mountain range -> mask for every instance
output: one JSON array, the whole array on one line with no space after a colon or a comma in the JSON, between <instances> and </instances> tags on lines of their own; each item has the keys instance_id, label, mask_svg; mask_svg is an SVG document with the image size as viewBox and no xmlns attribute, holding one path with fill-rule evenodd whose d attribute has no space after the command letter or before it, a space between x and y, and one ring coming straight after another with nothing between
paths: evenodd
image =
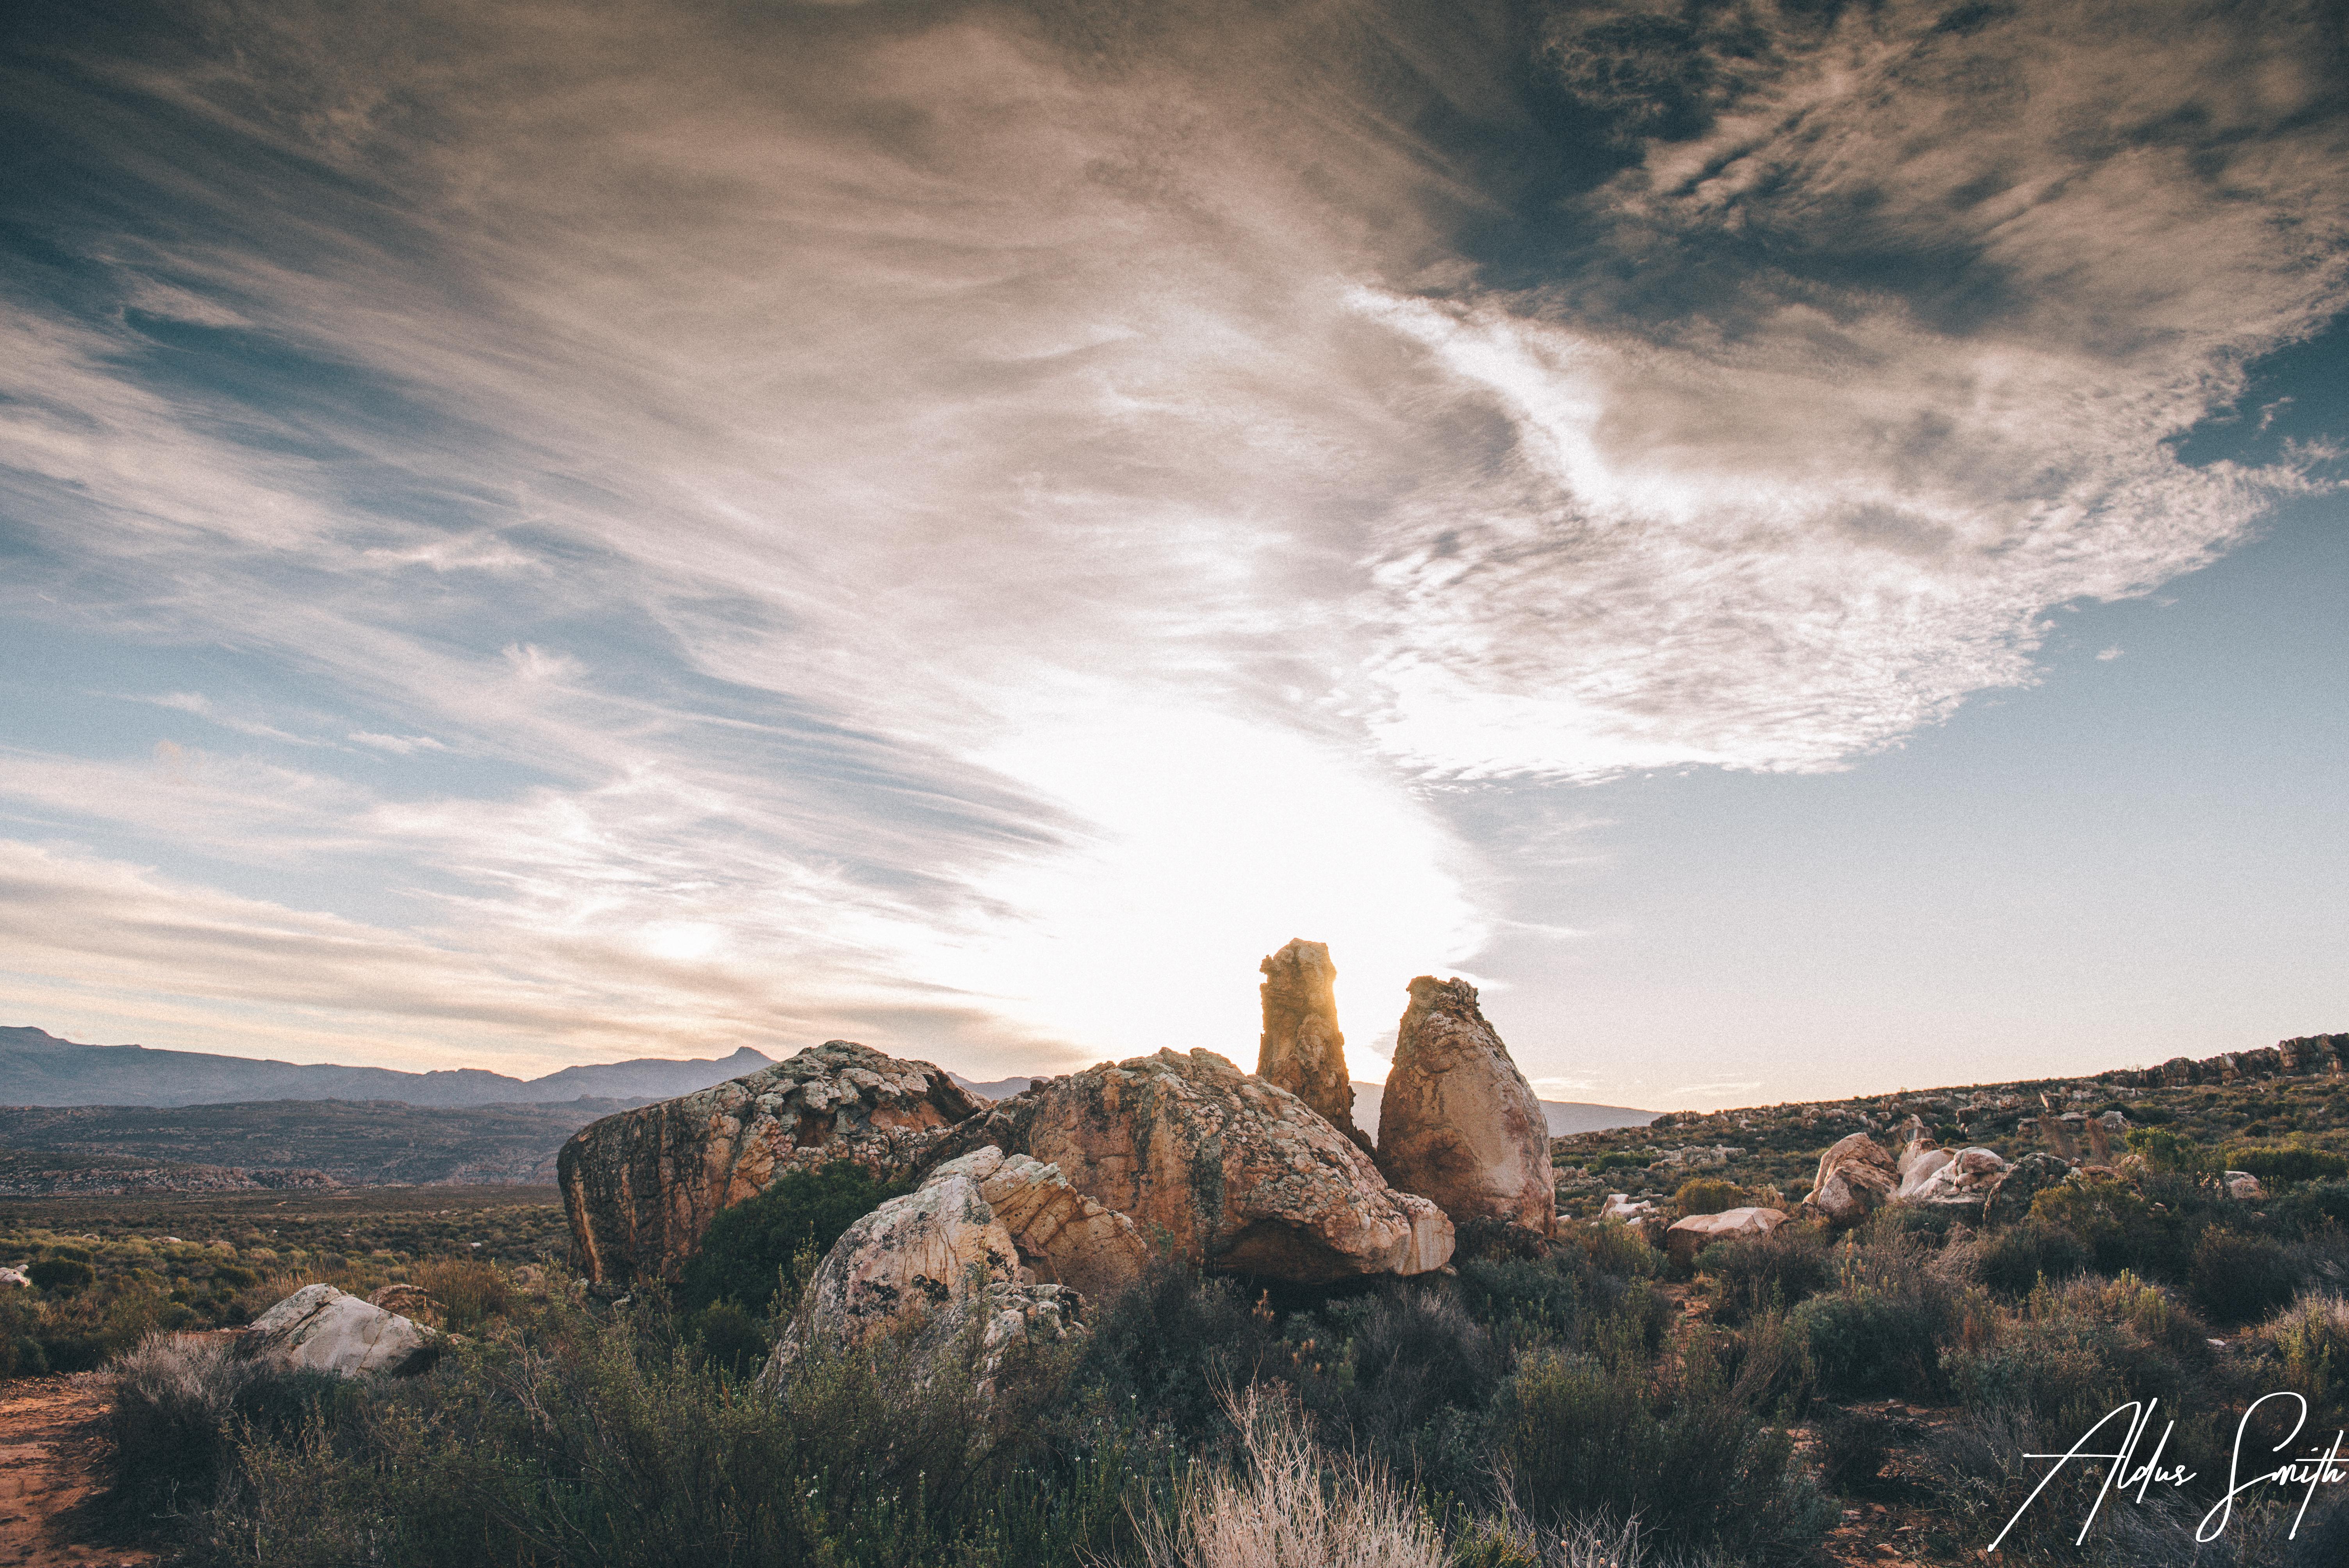
<instances>
[{"instance_id":1,"label":"mountain range","mask_svg":"<svg viewBox=\"0 0 2349 1568\"><path fill-rule=\"evenodd\" d=\"M64 1040L36 1027L0 1027L0 1106L126 1106L167 1107L278 1100L390 1100L420 1107L451 1108L568 1102L585 1098L638 1102L672 1098L767 1068L772 1059L747 1046L721 1058L681 1060L648 1058L568 1068L529 1080L480 1069L409 1072L384 1068L298 1064L129 1046L93 1046Z\"/></svg>"}]
</instances>

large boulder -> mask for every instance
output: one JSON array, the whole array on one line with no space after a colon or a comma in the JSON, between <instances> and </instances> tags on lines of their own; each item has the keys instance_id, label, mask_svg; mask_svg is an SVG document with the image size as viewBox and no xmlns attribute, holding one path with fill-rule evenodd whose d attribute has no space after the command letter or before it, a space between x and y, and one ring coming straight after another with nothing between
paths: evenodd
<instances>
[{"instance_id":1,"label":"large boulder","mask_svg":"<svg viewBox=\"0 0 2349 1568\"><path fill-rule=\"evenodd\" d=\"M1392 1189L1366 1154L1295 1096L1205 1049L1138 1057L1037 1083L943 1140L938 1152L957 1156L987 1145L1054 1165L1070 1186L1102 1207L1127 1217L1151 1249L1194 1266L1300 1283L1329 1283L1367 1274L1425 1273L1449 1261L1454 1246L1453 1225L1434 1205Z\"/></svg>"},{"instance_id":2,"label":"large boulder","mask_svg":"<svg viewBox=\"0 0 2349 1568\"><path fill-rule=\"evenodd\" d=\"M1012 1199L1049 1180L1010 1162L990 1147L940 1167L916 1191L888 1200L844 1232L819 1265L799 1313L780 1338L764 1374L771 1382L781 1378L813 1348L854 1349L895 1330L906 1334L913 1366L924 1377L933 1374L951 1350L967 1354L984 1383L1015 1343L1051 1344L1081 1332L1081 1294L1071 1286L1026 1278L1013 1233L985 1195L989 1178L1001 1177L997 1189Z\"/></svg>"},{"instance_id":3,"label":"large boulder","mask_svg":"<svg viewBox=\"0 0 2349 1568\"><path fill-rule=\"evenodd\" d=\"M378 1372L399 1375L424 1369L437 1356L440 1346L435 1336L414 1322L326 1284L306 1285L276 1304L250 1325L243 1342L252 1353L278 1359L296 1367L348 1377Z\"/></svg>"},{"instance_id":4,"label":"large boulder","mask_svg":"<svg viewBox=\"0 0 2349 1568\"><path fill-rule=\"evenodd\" d=\"M1071 1187L1057 1167L1025 1154L1007 1155L992 1145L934 1169L931 1179L956 1172L968 1176L1012 1240L1025 1278L1031 1282L1064 1284L1100 1303L1112 1300L1140 1280L1151 1259L1151 1250L1128 1216L1107 1208Z\"/></svg>"},{"instance_id":5,"label":"large boulder","mask_svg":"<svg viewBox=\"0 0 2349 1568\"><path fill-rule=\"evenodd\" d=\"M2033 1151L2023 1155L1989 1184L1985 1196L1983 1216L1986 1224L1999 1225L2011 1223L2027 1216L2037 1193L2069 1179L2073 1169L2067 1161L2046 1151Z\"/></svg>"},{"instance_id":6,"label":"large boulder","mask_svg":"<svg viewBox=\"0 0 2349 1568\"><path fill-rule=\"evenodd\" d=\"M720 1209L759 1194L787 1172L849 1159L885 1180L898 1180L916 1169L947 1128L978 1115L989 1103L969 1094L933 1064L895 1058L854 1042L832 1041L757 1072L698 1092L603 1119L576 1133L560 1150L558 1173L579 1268L595 1284L623 1284L640 1278L676 1280Z\"/></svg>"},{"instance_id":7,"label":"large boulder","mask_svg":"<svg viewBox=\"0 0 2349 1568\"><path fill-rule=\"evenodd\" d=\"M1335 969L1326 944L1294 939L1259 965L1268 978L1260 988L1263 1020L1257 1076L1289 1091L1368 1153L1372 1144L1351 1119L1354 1098L1334 1003Z\"/></svg>"},{"instance_id":8,"label":"large boulder","mask_svg":"<svg viewBox=\"0 0 2349 1568\"><path fill-rule=\"evenodd\" d=\"M1896 1190L1898 1179L1894 1159L1866 1132L1857 1132L1841 1139L1822 1154L1812 1192L1800 1208L1804 1213L1839 1229L1856 1225L1889 1200Z\"/></svg>"},{"instance_id":9,"label":"large boulder","mask_svg":"<svg viewBox=\"0 0 2349 1568\"><path fill-rule=\"evenodd\" d=\"M1665 1232L1665 1249L1671 1259L1684 1264L1692 1264L1698 1253L1713 1242L1769 1234L1788 1217L1779 1210L1764 1207L1742 1207L1711 1214L1688 1216L1676 1222Z\"/></svg>"},{"instance_id":10,"label":"large boulder","mask_svg":"<svg viewBox=\"0 0 2349 1568\"><path fill-rule=\"evenodd\" d=\"M1457 1222L1477 1218L1504 1221L1547 1235L1555 1223L1555 1185L1547 1119L1533 1091L1478 1006L1476 989L1464 980L1413 979L1381 1108L1376 1162L1393 1187L1429 1199Z\"/></svg>"}]
</instances>

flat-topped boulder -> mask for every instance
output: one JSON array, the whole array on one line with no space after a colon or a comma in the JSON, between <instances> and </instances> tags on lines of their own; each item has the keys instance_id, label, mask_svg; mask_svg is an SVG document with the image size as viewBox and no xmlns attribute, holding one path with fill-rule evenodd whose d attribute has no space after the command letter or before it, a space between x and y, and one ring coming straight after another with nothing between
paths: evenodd
<instances>
[{"instance_id":1,"label":"flat-topped boulder","mask_svg":"<svg viewBox=\"0 0 2349 1568\"><path fill-rule=\"evenodd\" d=\"M1074 1191L1126 1218L1151 1249L1193 1266L1300 1283L1326 1283L1375 1274L1419 1274L1442 1266L1453 1253L1453 1227L1436 1206L1392 1188L1365 1153L1297 1097L1212 1051L1164 1051L1040 1082L955 1132L939 1148L953 1156L988 1145L1053 1165Z\"/></svg>"},{"instance_id":2,"label":"flat-topped boulder","mask_svg":"<svg viewBox=\"0 0 2349 1568\"><path fill-rule=\"evenodd\" d=\"M916 1169L948 1128L979 1115L989 1103L968 1093L932 1063L898 1059L854 1042L831 1041L739 1079L600 1119L575 1134L561 1150L557 1166L577 1264L597 1284L678 1277L719 1210L756 1195L788 1172L848 1159L885 1180L897 1180Z\"/></svg>"},{"instance_id":3,"label":"flat-topped boulder","mask_svg":"<svg viewBox=\"0 0 2349 1568\"><path fill-rule=\"evenodd\" d=\"M1773 1208L1746 1206L1710 1214L1687 1216L1674 1222L1665 1233L1665 1250L1674 1261L1684 1264L1692 1263L1700 1252L1713 1242L1768 1235L1788 1218L1783 1212Z\"/></svg>"},{"instance_id":4,"label":"flat-topped boulder","mask_svg":"<svg viewBox=\"0 0 2349 1568\"><path fill-rule=\"evenodd\" d=\"M1547 1120L1535 1095L1495 1031L1480 1012L1476 989L1464 980L1413 979L1381 1104L1376 1163L1392 1186L1432 1201L1456 1222L1477 1219L1502 1221L1548 1236L1555 1221L1555 1188Z\"/></svg>"}]
</instances>

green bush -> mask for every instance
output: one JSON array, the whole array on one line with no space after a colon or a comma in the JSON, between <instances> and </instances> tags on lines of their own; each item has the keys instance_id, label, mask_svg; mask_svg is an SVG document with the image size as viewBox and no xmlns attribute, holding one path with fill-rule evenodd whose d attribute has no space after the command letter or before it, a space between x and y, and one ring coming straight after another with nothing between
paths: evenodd
<instances>
[{"instance_id":1,"label":"green bush","mask_svg":"<svg viewBox=\"0 0 2349 1568\"><path fill-rule=\"evenodd\" d=\"M1502 1393L1495 1414L1495 1456L1518 1499L1550 1524L1602 1513L1640 1518L1643 1530L1673 1545L1724 1547L1749 1562L1799 1561L1815 1546L1829 1512L1816 1492L1794 1478L1792 1441L1785 1431L1768 1428L1732 1393L1707 1339L1700 1335L1672 1371L1649 1367L1629 1357L1612 1362L1551 1351L1528 1359Z\"/></svg>"},{"instance_id":2,"label":"green bush","mask_svg":"<svg viewBox=\"0 0 2349 1568\"><path fill-rule=\"evenodd\" d=\"M2137 1128L2127 1133L2126 1142L2131 1152L2141 1155L2155 1170L2192 1174L2212 1174L2225 1168L2218 1152L2205 1149L2185 1135L2161 1128Z\"/></svg>"},{"instance_id":3,"label":"green bush","mask_svg":"<svg viewBox=\"0 0 2349 1568\"><path fill-rule=\"evenodd\" d=\"M1670 1201L1669 1207L1675 1219L1719 1213L1745 1205L1747 1199L1746 1191L1736 1183L1716 1177L1699 1176L1691 1178L1678 1188Z\"/></svg>"},{"instance_id":4,"label":"green bush","mask_svg":"<svg viewBox=\"0 0 2349 1568\"><path fill-rule=\"evenodd\" d=\"M774 1336L764 1320L731 1299L719 1299L689 1316L687 1329L710 1364L739 1378L755 1374L761 1368L772 1349Z\"/></svg>"},{"instance_id":5,"label":"green bush","mask_svg":"<svg viewBox=\"0 0 2349 1568\"><path fill-rule=\"evenodd\" d=\"M1959 1304L1955 1288L1926 1267L1923 1254L1912 1240L1887 1233L1870 1238L1864 1245L1847 1243L1838 1250L1837 1291L1811 1298L1795 1310L1792 1320L1806 1338L1822 1391L1833 1396L1935 1398L1943 1390L1940 1347L1957 1326Z\"/></svg>"},{"instance_id":6,"label":"green bush","mask_svg":"<svg viewBox=\"0 0 2349 1568\"><path fill-rule=\"evenodd\" d=\"M2238 1147L2229 1149L2224 1159L2228 1169L2242 1171L2256 1177L2265 1185L2275 1186L2321 1180L2337 1180L2349 1175L2349 1159L2336 1152L2298 1146L2269 1147Z\"/></svg>"},{"instance_id":7,"label":"green bush","mask_svg":"<svg viewBox=\"0 0 2349 1568\"><path fill-rule=\"evenodd\" d=\"M65 1256L52 1256L33 1263L26 1272L32 1284L46 1293L67 1296L76 1295L90 1286L96 1280L95 1269L86 1260Z\"/></svg>"},{"instance_id":8,"label":"green bush","mask_svg":"<svg viewBox=\"0 0 2349 1568\"><path fill-rule=\"evenodd\" d=\"M2203 1232L2193 1253L2189 1288L2195 1304L2215 1324L2230 1326L2258 1319L2290 1302L2303 1284L2286 1249L2271 1237L2240 1234L2222 1227L2212 1227Z\"/></svg>"},{"instance_id":9,"label":"green bush","mask_svg":"<svg viewBox=\"0 0 2349 1568\"><path fill-rule=\"evenodd\" d=\"M1774 1310L1784 1311L1824 1289L1833 1281L1825 1235L1808 1225L1785 1224L1764 1235L1738 1238L1709 1244L1697 1257L1698 1271L1714 1280L1714 1319L1731 1326Z\"/></svg>"},{"instance_id":10,"label":"green bush","mask_svg":"<svg viewBox=\"0 0 2349 1568\"><path fill-rule=\"evenodd\" d=\"M691 1314L724 1298L758 1313L771 1309L777 1293L779 1274L802 1247L822 1255L855 1222L907 1187L884 1182L853 1161L840 1161L815 1170L789 1171L755 1197L720 1211L703 1237L700 1248L685 1270L677 1293L679 1308Z\"/></svg>"},{"instance_id":11,"label":"green bush","mask_svg":"<svg viewBox=\"0 0 2349 1568\"><path fill-rule=\"evenodd\" d=\"M1993 1290L2015 1300L2026 1295L2043 1280L2059 1282L2085 1272L2092 1262L2089 1249L2076 1235L2059 1226L2033 1220L1996 1232L1982 1243L1978 1264L1980 1278Z\"/></svg>"}]
</instances>

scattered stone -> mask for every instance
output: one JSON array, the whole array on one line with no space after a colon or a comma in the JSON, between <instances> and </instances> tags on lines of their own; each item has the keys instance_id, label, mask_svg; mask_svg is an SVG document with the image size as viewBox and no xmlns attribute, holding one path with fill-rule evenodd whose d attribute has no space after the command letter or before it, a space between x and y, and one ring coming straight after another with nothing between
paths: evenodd
<instances>
[{"instance_id":1,"label":"scattered stone","mask_svg":"<svg viewBox=\"0 0 2349 1568\"><path fill-rule=\"evenodd\" d=\"M2249 1202L2261 1199L2266 1196L2263 1187L2257 1177L2251 1173L2231 1170L2224 1172L2222 1180L2230 1196L2239 1201Z\"/></svg>"},{"instance_id":2,"label":"scattered stone","mask_svg":"<svg viewBox=\"0 0 2349 1568\"><path fill-rule=\"evenodd\" d=\"M1665 1233L1665 1250L1675 1262L1690 1265L1702 1248L1715 1241L1769 1234L1788 1218L1782 1211L1764 1207L1742 1207L1713 1214L1689 1216L1673 1223Z\"/></svg>"},{"instance_id":3,"label":"scattered stone","mask_svg":"<svg viewBox=\"0 0 2349 1568\"><path fill-rule=\"evenodd\" d=\"M31 1282L27 1274L22 1269L15 1267L0 1267L0 1287L16 1287L30 1288Z\"/></svg>"},{"instance_id":4,"label":"scattered stone","mask_svg":"<svg viewBox=\"0 0 2349 1568\"><path fill-rule=\"evenodd\" d=\"M246 1343L254 1352L281 1359L295 1367L348 1377L372 1372L398 1376L424 1370L440 1349L437 1337L414 1322L323 1283L307 1285L273 1305L248 1327Z\"/></svg>"},{"instance_id":5,"label":"scattered stone","mask_svg":"<svg viewBox=\"0 0 2349 1568\"><path fill-rule=\"evenodd\" d=\"M1892 1157L1866 1132L1857 1132L1841 1139L1822 1154L1811 1193L1799 1211L1840 1230L1857 1224L1889 1199L1897 1188L1897 1171Z\"/></svg>"},{"instance_id":6,"label":"scattered stone","mask_svg":"<svg viewBox=\"0 0 2349 1568\"><path fill-rule=\"evenodd\" d=\"M1500 1219L1546 1234L1555 1220L1555 1191L1547 1119L1530 1087L1478 1006L1476 989L1465 981L1422 976L1409 983L1410 1002L1399 1028L1397 1048L1381 1101L1377 1161L1389 1183L1430 1200L1456 1223L1473 1218Z\"/></svg>"},{"instance_id":7,"label":"scattered stone","mask_svg":"<svg viewBox=\"0 0 2349 1568\"><path fill-rule=\"evenodd\" d=\"M850 1159L885 1181L914 1172L949 1127L978 1116L987 1107L931 1063L896 1059L856 1043L833 1040L739 1079L598 1120L575 1134L562 1149L557 1167L578 1266L595 1284L677 1279L719 1211L756 1195L787 1172Z\"/></svg>"},{"instance_id":8,"label":"scattered stone","mask_svg":"<svg viewBox=\"0 0 2349 1568\"><path fill-rule=\"evenodd\" d=\"M1335 967L1325 944L1295 939L1261 963L1261 970L1268 977L1260 988L1263 1019L1257 1076L1291 1092L1368 1153L1372 1144L1351 1120L1354 1098L1334 1003Z\"/></svg>"}]
</instances>

